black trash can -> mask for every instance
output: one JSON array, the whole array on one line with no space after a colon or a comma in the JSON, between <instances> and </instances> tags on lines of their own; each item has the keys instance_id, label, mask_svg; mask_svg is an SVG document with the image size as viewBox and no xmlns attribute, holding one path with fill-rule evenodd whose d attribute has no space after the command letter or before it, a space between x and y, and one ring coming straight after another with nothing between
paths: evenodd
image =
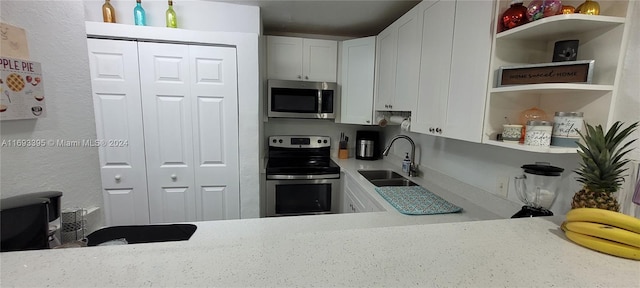
<instances>
[{"instance_id":1,"label":"black trash can","mask_svg":"<svg viewBox=\"0 0 640 288\"><path fill-rule=\"evenodd\" d=\"M197 228L197 226L192 224L168 224L164 225L143 225L121 226L106 227L98 230L86 236L88 241L87 246L96 246L106 242L121 239L125 239L129 244L175 241L183 241L187 240L193 235Z\"/></svg>"}]
</instances>

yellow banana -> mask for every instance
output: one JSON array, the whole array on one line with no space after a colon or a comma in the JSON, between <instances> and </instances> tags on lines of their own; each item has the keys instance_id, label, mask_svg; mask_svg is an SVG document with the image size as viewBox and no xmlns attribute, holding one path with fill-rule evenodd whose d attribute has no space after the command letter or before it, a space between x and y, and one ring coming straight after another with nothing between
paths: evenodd
<instances>
[{"instance_id":1,"label":"yellow banana","mask_svg":"<svg viewBox=\"0 0 640 288\"><path fill-rule=\"evenodd\" d=\"M640 248L640 234L608 225L589 222L565 222L563 225L564 231L568 230L573 232L605 239L629 245Z\"/></svg>"},{"instance_id":2,"label":"yellow banana","mask_svg":"<svg viewBox=\"0 0 640 288\"><path fill-rule=\"evenodd\" d=\"M569 222L591 222L604 224L628 230L636 233L640 233L640 219L622 213L596 208L577 208L569 211L566 215L566 220Z\"/></svg>"},{"instance_id":3,"label":"yellow banana","mask_svg":"<svg viewBox=\"0 0 640 288\"><path fill-rule=\"evenodd\" d=\"M640 260L640 248L635 247L611 241L574 232L567 230L565 233L568 239L580 245L593 250L616 256L624 258L636 260Z\"/></svg>"}]
</instances>

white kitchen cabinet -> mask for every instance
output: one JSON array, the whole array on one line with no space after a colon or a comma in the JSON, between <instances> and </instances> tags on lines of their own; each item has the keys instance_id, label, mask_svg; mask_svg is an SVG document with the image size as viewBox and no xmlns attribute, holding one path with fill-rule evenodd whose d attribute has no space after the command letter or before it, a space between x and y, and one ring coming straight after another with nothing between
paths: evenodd
<instances>
[{"instance_id":1,"label":"white kitchen cabinet","mask_svg":"<svg viewBox=\"0 0 640 288\"><path fill-rule=\"evenodd\" d=\"M328 82L337 82L337 41L290 37L276 36L267 36L267 73L269 79L309 81Z\"/></svg>"},{"instance_id":2,"label":"white kitchen cabinet","mask_svg":"<svg viewBox=\"0 0 640 288\"><path fill-rule=\"evenodd\" d=\"M422 34L422 39L420 63L420 77L419 92L416 102L416 112L412 114L411 132L440 135L446 119L447 105L447 99L449 95L449 84L451 72L451 58L453 43L455 6L455 2L442 0L430 5L425 5L418 11Z\"/></svg>"},{"instance_id":3,"label":"white kitchen cabinet","mask_svg":"<svg viewBox=\"0 0 640 288\"><path fill-rule=\"evenodd\" d=\"M148 201L142 114L138 66L138 52L136 42L94 39L88 39L89 59L97 138L105 144L98 147L105 213L105 221L107 225L135 225L150 224Z\"/></svg>"},{"instance_id":4,"label":"white kitchen cabinet","mask_svg":"<svg viewBox=\"0 0 640 288\"><path fill-rule=\"evenodd\" d=\"M418 5L398 19L378 35L376 45L376 65L375 72L376 76L375 87L375 110L382 111L413 111L418 91L419 62L420 52L420 34L417 14L417 10Z\"/></svg>"},{"instance_id":5,"label":"white kitchen cabinet","mask_svg":"<svg viewBox=\"0 0 640 288\"><path fill-rule=\"evenodd\" d=\"M419 18L422 25L422 45L419 94L415 112L412 116L411 130L416 132L475 142L481 142L482 127L488 79L492 40L491 36L492 14L494 5L492 1L447 1L441 0L423 4Z\"/></svg>"},{"instance_id":6,"label":"white kitchen cabinet","mask_svg":"<svg viewBox=\"0 0 640 288\"><path fill-rule=\"evenodd\" d=\"M342 56L341 65L341 123L367 125L372 125L373 121L373 101L375 57L376 36L369 37L344 41L342 42L341 53Z\"/></svg>"},{"instance_id":7,"label":"white kitchen cabinet","mask_svg":"<svg viewBox=\"0 0 640 288\"><path fill-rule=\"evenodd\" d=\"M352 176L347 173L343 173L343 198L342 213L350 213L373 212L384 211L381 205L371 198L368 194L355 180Z\"/></svg>"},{"instance_id":8,"label":"white kitchen cabinet","mask_svg":"<svg viewBox=\"0 0 640 288\"><path fill-rule=\"evenodd\" d=\"M118 106L100 107L96 101L96 110L100 109L101 113L142 124L141 126L119 126L113 129L130 129L137 141L130 147L136 151L135 157L142 157L142 164L135 169L146 186L136 205L106 206L107 214L123 214L117 223L107 221L107 225L122 224L134 224L131 210L146 211L147 223L156 223L232 219L239 218L239 195L236 50L230 47L218 47L126 41L88 39L91 55L106 48L105 55L112 55L118 51L120 45L126 46L136 52L136 57L127 58L129 65L121 74L137 76L121 80L137 94L136 106L126 107ZM112 125L102 118L96 118L97 127ZM105 71L106 78L115 79L113 71ZM100 82L92 80L95 96ZM128 117L122 117L122 110L129 113ZM107 154L100 152L101 161ZM92 63L92 73L98 67ZM109 193L105 193L105 199L112 197ZM109 52L110 44L116 48Z\"/></svg>"},{"instance_id":9,"label":"white kitchen cabinet","mask_svg":"<svg viewBox=\"0 0 640 288\"><path fill-rule=\"evenodd\" d=\"M553 118L554 112L566 112L579 111L584 113L584 121L593 125L610 126L614 121L613 112L617 96L625 52L625 45L629 33L638 33L629 29L628 20L633 10L638 8L637 1L598 1L600 5L600 15L569 14L557 15L540 19L509 30L493 34L494 47L490 67L490 85L485 112L485 119L483 134L483 143L525 151L547 153L576 153L577 149L569 147L537 147L497 141L496 136L501 133L505 115L510 119L518 119L521 111L537 106ZM496 71L503 66L513 66L551 62L555 41L579 39L577 60L595 60L592 84L576 83L549 83L520 85L497 87ZM496 8L496 19L509 7L510 1L500 0ZM563 4L577 6L584 1L563 1Z\"/></svg>"}]
</instances>

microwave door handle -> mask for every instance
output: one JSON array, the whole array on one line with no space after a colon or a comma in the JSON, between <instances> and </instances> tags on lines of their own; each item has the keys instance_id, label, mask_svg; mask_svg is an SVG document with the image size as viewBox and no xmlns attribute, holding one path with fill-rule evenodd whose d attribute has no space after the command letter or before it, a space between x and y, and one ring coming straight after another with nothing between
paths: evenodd
<instances>
[{"instance_id":1,"label":"microwave door handle","mask_svg":"<svg viewBox=\"0 0 640 288\"><path fill-rule=\"evenodd\" d=\"M322 93L323 89L318 89L317 100L318 98L317 105L318 103L317 110L318 115L320 115L322 112L323 103L322 98L323 100Z\"/></svg>"}]
</instances>

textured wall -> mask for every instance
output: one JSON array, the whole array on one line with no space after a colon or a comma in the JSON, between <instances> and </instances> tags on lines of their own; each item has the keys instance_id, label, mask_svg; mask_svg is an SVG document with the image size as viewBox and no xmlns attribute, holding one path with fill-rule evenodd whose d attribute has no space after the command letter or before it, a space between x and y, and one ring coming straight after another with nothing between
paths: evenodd
<instances>
[{"instance_id":1,"label":"textured wall","mask_svg":"<svg viewBox=\"0 0 640 288\"><path fill-rule=\"evenodd\" d=\"M47 117L43 119L6 121L1 122L0 133L2 140L11 139L55 139L76 140L96 138L86 42L83 6L80 2L68 1L4 1L0 2L0 14L2 21L24 28L27 34L31 59L42 64L47 110ZM1 147L0 152L0 181L2 197L43 190L63 190L62 207L86 207L95 206L102 207L101 184L97 149L78 147L73 148L57 147L35 148L19 148Z\"/></svg>"}]
</instances>

